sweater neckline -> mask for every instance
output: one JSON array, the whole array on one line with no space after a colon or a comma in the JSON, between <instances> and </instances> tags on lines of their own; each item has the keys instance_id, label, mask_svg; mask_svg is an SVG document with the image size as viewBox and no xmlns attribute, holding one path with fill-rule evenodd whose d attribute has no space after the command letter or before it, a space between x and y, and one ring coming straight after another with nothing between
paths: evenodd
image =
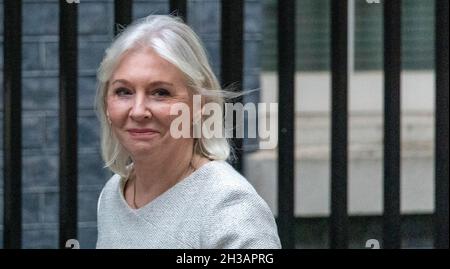
<instances>
[{"instance_id":1,"label":"sweater neckline","mask_svg":"<svg viewBox=\"0 0 450 269\"><path fill-rule=\"evenodd\" d=\"M128 178L120 177L119 184L118 192L122 202L127 209L133 213L137 213L147 208L152 207L150 206L156 203L156 202L182 186L188 183L192 179L196 177L198 173L202 172L206 168L214 163L220 162L216 160L211 160L201 166L192 173L184 178L152 200L146 204L137 209L130 207L125 198L124 189L127 179Z\"/></svg>"}]
</instances>

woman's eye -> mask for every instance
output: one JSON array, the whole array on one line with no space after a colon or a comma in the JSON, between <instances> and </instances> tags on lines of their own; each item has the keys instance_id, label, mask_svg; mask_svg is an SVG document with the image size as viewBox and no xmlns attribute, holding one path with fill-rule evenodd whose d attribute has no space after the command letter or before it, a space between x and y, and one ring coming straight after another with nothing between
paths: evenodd
<instances>
[{"instance_id":1,"label":"woman's eye","mask_svg":"<svg viewBox=\"0 0 450 269\"><path fill-rule=\"evenodd\" d=\"M130 95L132 94L131 90L124 88L116 88L118 89L114 89L116 90L114 91L117 96L125 96Z\"/></svg>"},{"instance_id":2,"label":"woman's eye","mask_svg":"<svg viewBox=\"0 0 450 269\"><path fill-rule=\"evenodd\" d=\"M161 97L170 96L170 94L168 90L164 89L157 89L153 92L153 96L154 95L158 97Z\"/></svg>"}]
</instances>

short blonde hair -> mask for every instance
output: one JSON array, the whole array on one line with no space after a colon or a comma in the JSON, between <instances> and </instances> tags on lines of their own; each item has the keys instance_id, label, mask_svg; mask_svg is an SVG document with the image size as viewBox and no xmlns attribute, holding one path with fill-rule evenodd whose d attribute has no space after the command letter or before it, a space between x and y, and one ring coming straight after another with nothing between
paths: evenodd
<instances>
[{"instance_id":1,"label":"short blonde hair","mask_svg":"<svg viewBox=\"0 0 450 269\"><path fill-rule=\"evenodd\" d=\"M106 112L106 98L109 80L124 54L128 51L142 47L151 48L160 56L174 65L182 72L188 82L188 86L194 93L202 95L203 103L214 102L223 105L226 92L222 90L218 81L209 63L203 46L199 38L189 26L184 23L180 18L167 15L150 15L150 16L137 20L118 35L106 51L97 73L98 82L96 100L96 110L101 123L101 146L102 156L106 166L115 173L127 177L129 172L127 168L131 161L130 155L122 146L112 131L108 122ZM212 160L225 160L230 156L231 148L228 141L225 137L220 138L214 137L207 139L203 137L194 139L194 152Z\"/></svg>"}]
</instances>

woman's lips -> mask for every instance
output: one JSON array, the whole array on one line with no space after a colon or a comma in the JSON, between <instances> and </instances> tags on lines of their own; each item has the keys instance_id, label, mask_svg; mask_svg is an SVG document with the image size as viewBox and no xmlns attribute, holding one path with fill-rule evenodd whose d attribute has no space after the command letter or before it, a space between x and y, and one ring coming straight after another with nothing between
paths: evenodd
<instances>
[{"instance_id":1,"label":"woman's lips","mask_svg":"<svg viewBox=\"0 0 450 269\"><path fill-rule=\"evenodd\" d=\"M148 137L153 136L160 133L152 129L128 129L127 132L133 137L140 137L144 138Z\"/></svg>"}]
</instances>

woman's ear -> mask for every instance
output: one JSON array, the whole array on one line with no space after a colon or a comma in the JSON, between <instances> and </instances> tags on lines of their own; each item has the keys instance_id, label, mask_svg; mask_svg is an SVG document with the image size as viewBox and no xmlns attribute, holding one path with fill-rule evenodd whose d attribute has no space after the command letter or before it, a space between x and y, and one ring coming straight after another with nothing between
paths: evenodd
<instances>
[{"instance_id":1,"label":"woman's ear","mask_svg":"<svg viewBox=\"0 0 450 269\"><path fill-rule=\"evenodd\" d=\"M109 112L106 108L106 115L109 125L113 124L112 123L111 119L110 118Z\"/></svg>"}]
</instances>

